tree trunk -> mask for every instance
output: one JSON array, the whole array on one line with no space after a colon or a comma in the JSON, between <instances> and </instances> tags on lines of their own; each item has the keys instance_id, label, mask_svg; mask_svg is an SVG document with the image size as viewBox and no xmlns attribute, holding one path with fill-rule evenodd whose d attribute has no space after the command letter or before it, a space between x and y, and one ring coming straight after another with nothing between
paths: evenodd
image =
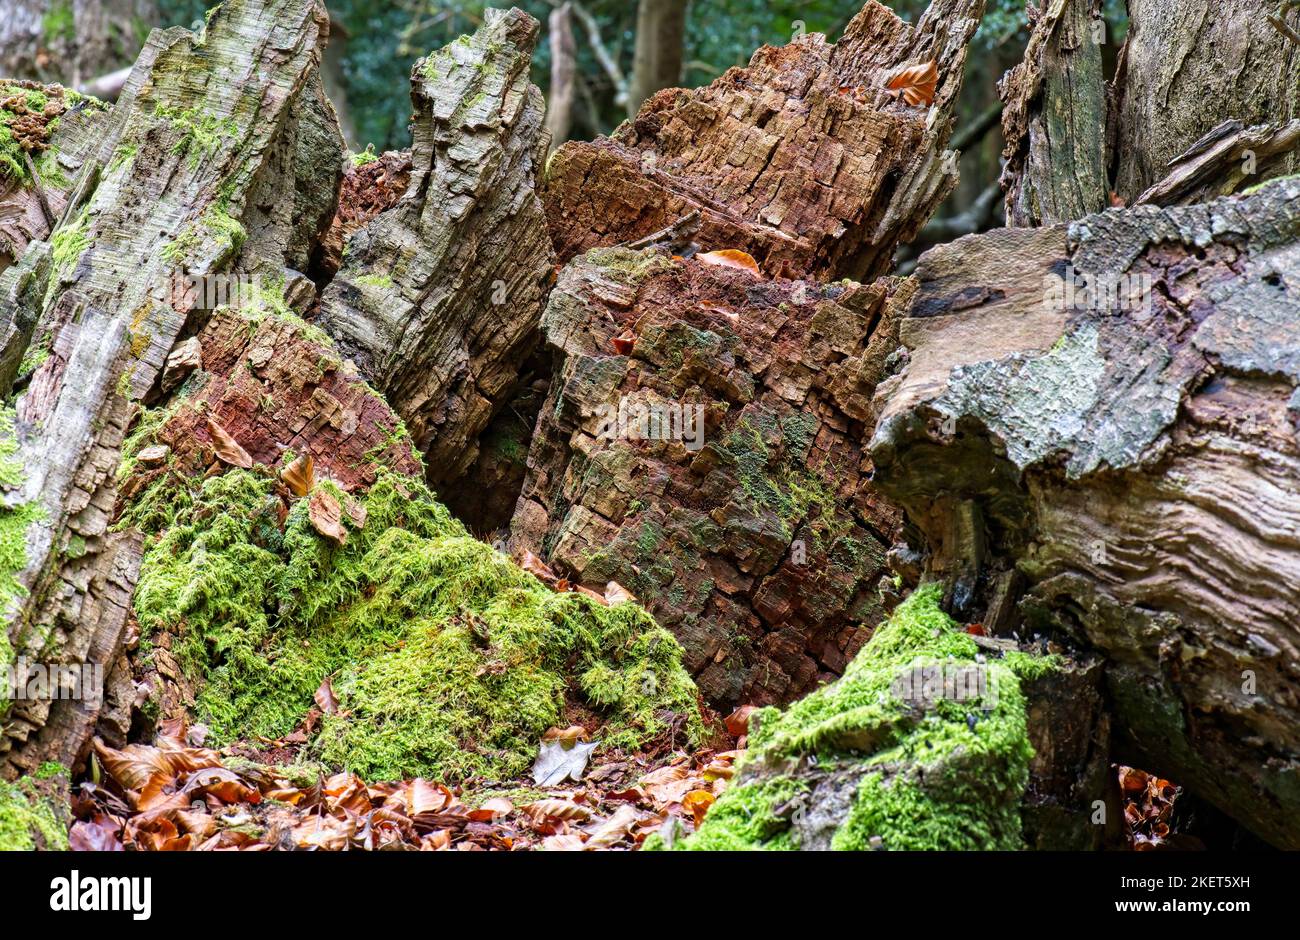
<instances>
[{"instance_id":1,"label":"tree trunk","mask_svg":"<svg viewBox=\"0 0 1300 940\"><path fill-rule=\"evenodd\" d=\"M644 102L658 91L678 85L681 81L687 12L690 0L639 0L638 6L633 74L631 79L628 106L629 117L634 118Z\"/></svg>"},{"instance_id":2,"label":"tree trunk","mask_svg":"<svg viewBox=\"0 0 1300 940\"><path fill-rule=\"evenodd\" d=\"M105 73L111 72L131 62L139 51L151 26L158 20L154 0L6 0L0 28L0 76L60 83L75 88Z\"/></svg>"},{"instance_id":3,"label":"tree trunk","mask_svg":"<svg viewBox=\"0 0 1300 940\"><path fill-rule=\"evenodd\" d=\"M978 618L1008 572L1027 579L1027 591L1004 628L1039 633L1096 650L1107 660L1107 692L1117 712L1121 751L1213 803L1273 845L1299 847L1300 730L1295 659L1300 619L1300 515L1291 494L1300 489L1300 307L1294 297L1300 278L1300 184L1290 180L1269 184L1253 196L1182 208L1113 212L1039 230L992 232L935 249L923 257L899 331L910 357L906 370L877 390L881 418L870 446L879 488L902 505L932 547L931 572L945 583L948 606L966 618Z\"/></svg>"},{"instance_id":4,"label":"tree trunk","mask_svg":"<svg viewBox=\"0 0 1300 940\"><path fill-rule=\"evenodd\" d=\"M319 323L402 416L436 483L457 479L476 457L478 436L514 390L519 368L537 343L537 326L554 267L542 209L534 188L547 151L542 93L528 82L529 65L540 24L520 11L493 13L467 43L450 46L417 63L412 72L415 112L411 179L404 198L351 235L341 271L322 296Z\"/></svg>"},{"instance_id":5,"label":"tree trunk","mask_svg":"<svg viewBox=\"0 0 1300 940\"><path fill-rule=\"evenodd\" d=\"M573 30L572 4L566 2L551 12L548 22L551 56L551 82L547 100L546 127L550 137L552 151L568 140L572 123L576 89L576 48Z\"/></svg>"},{"instance_id":6,"label":"tree trunk","mask_svg":"<svg viewBox=\"0 0 1300 940\"><path fill-rule=\"evenodd\" d=\"M719 707L788 701L842 670L887 611L892 590L884 559L899 524L894 511L875 497L860 442L874 418L867 401L897 340L883 311L892 283L835 285L769 280L696 261L674 262L661 252L595 250L565 267L542 322L545 340L557 358L556 374L531 443L524 491L515 514L511 547L546 558L574 582L602 590L612 580L631 590L686 648L686 664L706 698ZM612 340L626 334L631 350L620 355Z\"/></svg>"},{"instance_id":7,"label":"tree trunk","mask_svg":"<svg viewBox=\"0 0 1300 940\"><path fill-rule=\"evenodd\" d=\"M1011 71L998 86L1004 103L1003 120L1005 166L1003 173L1008 225L1025 226L1072 220L1105 208L1109 204L1104 141L1106 116L1101 54L1105 25L1100 15L1100 0L1054 0L1038 15L1023 62Z\"/></svg>"},{"instance_id":8,"label":"tree trunk","mask_svg":"<svg viewBox=\"0 0 1300 940\"><path fill-rule=\"evenodd\" d=\"M1129 203L1167 175L1170 163L1223 121L1233 119L1246 126L1289 121L1300 116L1300 47L1269 24L1268 15L1277 12L1275 0L1241 0L1229 4L1208 0L1134 0L1129 4L1130 24L1112 94L1117 104L1112 116L1115 132L1115 191ZM1293 153L1271 175L1292 174L1299 166ZM1247 186L1267 178L1261 172Z\"/></svg>"},{"instance_id":9,"label":"tree trunk","mask_svg":"<svg viewBox=\"0 0 1300 940\"><path fill-rule=\"evenodd\" d=\"M326 19L323 8L296 0L230 0L211 17L202 40L183 30L154 31L96 147L80 169L68 221L55 235L42 289L28 293L32 309L0 309L5 323L36 322L34 343L46 354L17 403L13 424L14 468L4 486L5 523L26 548L4 573L9 655L97 666L109 674L105 698L14 701L7 713L0 745L5 776L31 770L46 760L74 765L100 719L123 733L134 695L112 671L119 662L141 546L138 533L110 531L122 442L135 403L148 396L195 303L168 292L179 267L196 277L215 274L237 260L246 235L254 245L277 241L251 200L261 181L283 171L274 164L295 152L287 137L318 66ZM236 83L224 80L231 73L247 77ZM216 78L198 85L195 74Z\"/></svg>"}]
</instances>

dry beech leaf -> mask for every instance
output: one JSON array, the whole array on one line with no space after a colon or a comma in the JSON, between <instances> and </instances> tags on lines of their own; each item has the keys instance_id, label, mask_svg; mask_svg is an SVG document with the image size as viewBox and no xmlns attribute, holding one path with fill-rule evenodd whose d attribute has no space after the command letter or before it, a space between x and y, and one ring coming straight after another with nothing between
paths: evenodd
<instances>
[{"instance_id":1,"label":"dry beech leaf","mask_svg":"<svg viewBox=\"0 0 1300 940\"><path fill-rule=\"evenodd\" d=\"M623 356L630 355L635 345L635 334L630 330L624 330L619 336L615 337L611 340L613 346L617 354Z\"/></svg>"},{"instance_id":2,"label":"dry beech leaf","mask_svg":"<svg viewBox=\"0 0 1300 940\"><path fill-rule=\"evenodd\" d=\"M584 847L588 851L609 848L630 836L633 825L637 822L638 816L637 812L632 806L625 804L617 809L613 815L599 825L591 832L588 840Z\"/></svg>"},{"instance_id":3,"label":"dry beech leaf","mask_svg":"<svg viewBox=\"0 0 1300 940\"><path fill-rule=\"evenodd\" d=\"M519 566L525 571L532 574L547 584L553 585L556 581L556 574L530 551L525 551L524 557Z\"/></svg>"},{"instance_id":4,"label":"dry beech leaf","mask_svg":"<svg viewBox=\"0 0 1300 940\"><path fill-rule=\"evenodd\" d=\"M480 808L469 812L468 817L471 821L482 822L490 822L501 816L509 815L514 809L513 804L507 799L503 797L495 797L484 802Z\"/></svg>"},{"instance_id":5,"label":"dry beech leaf","mask_svg":"<svg viewBox=\"0 0 1300 940\"><path fill-rule=\"evenodd\" d=\"M742 705L725 718L725 724L729 733L736 737L747 734L750 718L757 709L751 705Z\"/></svg>"},{"instance_id":6,"label":"dry beech leaf","mask_svg":"<svg viewBox=\"0 0 1300 940\"><path fill-rule=\"evenodd\" d=\"M327 675L314 694L314 700L322 712L327 715L334 715L338 713L338 707L330 679Z\"/></svg>"},{"instance_id":7,"label":"dry beech leaf","mask_svg":"<svg viewBox=\"0 0 1300 940\"><path fill-rule=\"evenodd\" d=\"M543 742L559 741L567 747L580 740L588 740L588 735L585 728L580 725L574 725L563 729L557 728L548 729L543 736Z\"/></svg>"},{"instance_id":8,"label":"dry beech leaf","mask_svg":"<svg viewBox=\"0 0 1300 940\"><path fill-rule=\"evenodd\" d=\"M912 106L928 106L934 101L937 82L937 62L933 60L926 63L905 68L899 71L887 82L886 89L901 93L906 103Z\"/></svg>"},{"instance_id":9,"label":"dry beech leaf","mask_svg":"<svg viewBox=\"0 0 1300 940\"><path fill-rule=\"evenodd\" d=\"M697 828L701 825L707 812L714 802L716 798L712 792L707 790L694 790L684 795L681 802L683 809L691 813L693 817Z\"/></svg>"},{"instance_id":10,"label":"dry beech leaf","mask_svg":"<svg viewBox=\"0 0 1300 940\"><path fill-rule=\"evenodd\" d=\"M280 472L280 477L294 496L301 497L305 496L312 490L315 481L314 472L314 458L309 454L302 454Z\"/></svg>"},{"instance_id":11,"label":"dry beech leaf","mask_svg":"<svg viewBox=\"0 0 1300 940\"><path fill-rule=\"evenodd\" d=\"M704 263L719 266L745 270L761 278L762 273L755 259L749 253L735 249L725 249L696 255L696 259Z\"/></svg>"},{"instance_id":12,"label":"dry beech leaf","mask_svg":"<svg viewBox=\"0 0 1300 940\"><path fill-rule=\"evenodd\" d=\"M222 461L233 466L244 469L252 469L253 461L251 457L234 439L227 431L214 421L209 415L206 420L208 429L211 436L216 457Z\"/></svg>"},{"instance_id":13,"label":"dry beech leaf","mask_svg":"<svg viewBox=\"0 0 1300 940\"><path fill-rule=\"evenodd\" d=\"M347 534L342 525L342 511L338 501L331 493L324 489L317 489L311 495L309 505L309 519L316 531L340 545L346 544Z\"/></svg>"},{"instance_id":14,"label":"dry beech leaf","mask_svg":"<svg viewBox=\"0 0 1300 940\"><path fill-rule=\"evenodd\" d=\"M546 836L542 841L539 848L544 851L581 851L585 848L582 838L579 834L568 833Z\"/></svg>"}]
</instances>

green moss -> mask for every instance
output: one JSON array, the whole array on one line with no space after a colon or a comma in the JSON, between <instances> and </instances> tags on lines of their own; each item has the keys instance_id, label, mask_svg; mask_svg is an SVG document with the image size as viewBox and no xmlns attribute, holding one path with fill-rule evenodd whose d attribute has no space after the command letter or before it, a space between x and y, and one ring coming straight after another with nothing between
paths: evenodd
<instances>
[{"instance_id":1,"label":"green moss","mask_svg":"<svg viewBox=\"0 0 1300 940\"><path fill-rule=\"evenodd\" d=\"M737 783L715 803L700 831L683 845L690 849L797 848L811 831L801 823L801 814L838 800L841 808L827 847L845 850L869 849L876 842L891 850L1015 849L1021 847L1020 805L1032 752L1026 733L1024 700L1015 670L1002 662L977 663L978 647L939 607L940 585L920 587L873 636L840 679L780 712L769 708L754 716L749 749L741 761ZM907 695L901 681L937 669L983 669L978 695Z\"/></svg>"},{"instance_id":2,"label":"green moss","mask_svg":"<svg viewBox=\"0 0 1300 940\"><path fill-rule=\"evenodd\" d=\"M309 523L307 500L296 501L281 530L271 477L235 470L187 487L170 478L152 486L131 507L132 518L150 532L134 603L146 639L164 629L173 635L172 654L200 688L195 709L218 740L286 734L301 720L321 682L329 676L342 712L324 719L310 756L374 779L427 775L455 779L478 773L512 777L528 768L543 731L560 721L567 697L582 699L607 719L603 743L634 748L665 729L666 711L687 717L690 734L701 733L693 684L683 669L679 644L634 604L606 608L576 593L555 594L500 553L470 537L419 482L384 473L363 501L367 521L340 547L321 538Z\"/></svg>"},{"instance_id":3,"label":"green moss","mask_svg":"<svg viewBox=\"0 0 1300 940\"><path fill-rule=\"evenodd\" d=\"M369 144L365 150L359 153L350 154L350 158L354 167L361 167L378 161L379 159L375 152L373 144Z\"/></svg>"},{"instance_id":4,"label":"green moss","mask_svg":"<svg viewBox=\"0 0 1300 940\"><path fill-rule=\"evenodd\" d=\"M87 233L88 223L88 211L84 209L77 219L56 231L51 237L52 259L53 267L50 282L52 290L63 276L72 271L81 255L90 247L90 241Z\"/></svg>"},{"instance_id":5,"label":"green moss","mask_svg":"<svg viewBox=\"0 0 1300 940\"><path fill-rule=\"evenodd\" d=\"M27 565L26 541L28 528L45 517L44 509L37 503L29 502L13 507L0 505L0 613L6 612L13 601L24 595L25 591L16 577ZM14 425L14 410L7 407L0 410L0 488L15 489L23 482L23 468L17 457L18 445ZM0 670L12 662L13 652L4 629L0 628ZM0 714L7 712L9 703L6 699L0 706Z\"/></svg>"},{"instance_id":6,"label":"green moss","mask_svg":"<svg viewBox=\"0 0 1300 940\"><path fill-rule=\"evenodd\" d=\"M43 36L47 44L52 44L58 40L71 41L75 38L75 18L71 0L54 0L44 15L42 21Z\"/></svg>"},{"instance_id":7,"label":"green moss","mask_svg":"<svg viewBox=\"0 0 1300 940\"><path fill-rule=\"evenodd\" d=\"M204 158L212 156L224 143L234 139L239 134L239 127L232 117L222 118L198 108L179 109L159 103L155 106L154 116L164 120L180 135L171 148L171 153L187 158L191 168L197 167Z\"/></svg>"},{"instance_id":8,"label":"green moss","mask_svg":"<svg viewBox=\"0 0 1300 940\"><path fill-rule=\"evenodd\" d=\"M12 784L0 780L0 851L30 851L36 849L63 851L68 850L67 827L56 810L54 800L40 791L39 787L26 779Z\"/></svg>"},{"instance_id":9,"label":"green moss","mask_svg":"<svg viewBox=\"0 0 1300 940\"><path fill-rule=\"evenodd\" d=\"M391 288L394 283L390 276L378 274L368 274L355 277L355 282L362 285L384 289Z\"/></svg>"},{"instance_id":10,"label":"green moss","mask_svg":"<svg viewBox=\"0 0 1300 940\"><path fill-rule=\"evenodd\" d=\"M133 161L138 152L138 145L128 143L118 144L111 157L108 167L108 172L114 172L128 163Z\"/></svg>"}]
</instances>

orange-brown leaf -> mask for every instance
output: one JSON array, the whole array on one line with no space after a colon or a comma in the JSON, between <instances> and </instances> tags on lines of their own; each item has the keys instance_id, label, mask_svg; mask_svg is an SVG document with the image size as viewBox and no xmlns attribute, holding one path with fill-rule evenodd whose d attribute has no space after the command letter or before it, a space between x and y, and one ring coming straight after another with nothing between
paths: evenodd
<instances>
[{"instance_id":1,"label":"orange-brown leaf","mask_svg":"<svg viewBox=\"0 0 1300 940\"><path fill-rule=\"evenodd\" d=\"M716 799L713 793L707 790L693 790L685 795L681 800L683 809L691 813L698 828L703 821L706 814Z\"/></svg>"},{"instance_id":2,"label":"orange-brown leaf","mask_svg":"<svg viewBox=\"0 0 1300 940\"><path fill-rule=\"evenodd\" d=\"M745 270L761 278L762 273L756 260L749 253L735 249L725 249L697 255L696 259L704 263L725 267Z\"/></svg>"},{"instance_id":3,"label":"orange-brown leaf","mask_svg":"<svg viewBox=\"0 0 1300 940\"><path fill-rule=\"evenodd\" d=\"M217 458L226 463L242 469L252 469L253 461L251 457L226 430L214 421L212 417L207 416L207 425L213 444L214 452Z\"/></svg>"},{"instance_id":4,"label":"orange-brown leaf","mask_svg":"<svg viewBox=\"0 0 1300 940\"><path fill-rule=\"evenodd\" d=\"M938 74L936 61L932 61L902 69L887 82L886 88L892 91L900 92L907 103L912 106L928 106L934 101Z\"/></svg>"},{"instance_id":5,"label":"orange-brown leaf","mask_svg":"<svg viewBox=\"0 0 1300 940\"><path fill-rule=\"evenodd\" d=\"M749 722L752 715L757 709L751 705L742 705L725 718L725 724L729 733L737 737L748 733Z\"/></svg>"},{"instance_id":6,"label":"orange-brown leaf","mask_svg":"<svg viewBox=\"0 0 1300 940\"><path fill-rule=\"evenodd\" d=\"M282 470L280 474L281 479L286 485L294 496L302 497L307 495L312 489L314 485L314 458L309 454L302 454L287 467Z\"/></svg>"}]
</instances>

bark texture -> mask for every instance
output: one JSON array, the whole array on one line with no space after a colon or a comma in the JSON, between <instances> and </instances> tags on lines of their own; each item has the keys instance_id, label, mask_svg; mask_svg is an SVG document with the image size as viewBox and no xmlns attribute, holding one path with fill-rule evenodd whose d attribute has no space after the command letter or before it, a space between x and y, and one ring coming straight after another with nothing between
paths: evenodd
<instances>
[{"instance_id":1,"label":"bark texture","mask_svg":"<svg viewBox=\"0 0 1300 940\"><path fill-rule=\"evenodd\" d=\"M404 418L435 483L456 478L475 459L479 434L513 390L519 366L535 345L539 320L554 261L535 184L547 150L541 93L528 82L529 62L540 29L537 21L516 9L506 13L490 12L482 29L415 64L412 75L414 108L412 167L409 187L399 202L350 237L342 269L322 297L319 323Z\"/></svg>"},{"instance_id":2,"label":"bark texture","mask_svg":"<svg viewBox=\"0 0 1300 940\"><path fill-rule=\"evenodd\" d=\"M1237 0L1228 4L1209 0L1135 0L1129 4L1129 28L1113 90L1116 164L1114 190L1129 203L1168 174L1168 164L1221 122L1232 119L1250 126L1300 118L1300 47L1272 27L1266 18L1278 10L1276 0ZM1289 175L1300 168L1293 154L1275 172Z\"/></svg>"},{"instance_id":3,"label":"bark texture","mask_svg":"<svg viewBox=\"0 0 1300 940\"><path fill-rule=\"evenodd\" d=\"M11 572L6 617L8 647L33 659L103 665L109 674L107 699L14 702L5 717L0 768L7 777L49 760L74 765L98 720L124 733L132 698L129 682L114 678L139 559L139 535L110 530L122 442L136 402L148 395L192 312L189 300L177 303L168 285L179 268L201 276L225 270L236 261L256 213L250 198L286 142L285 134L318 65L327 18L322 6L301 0L231 0L215 11L201 37L180 29L153 32L95 150L81 170L69 221L54 235L46 285L25 295L35 304L35 341L49 352L18 401L14 421L18 470L5 481L4 519L26 546ZM15 322L25 313L5 306L0 318Z\"/></svg>"},{"instance_id":4,"label":"bark texture","mask_svg":"<svg viewBox=\"0 0 1300 940\"><path fill-rule=\"evenodd\" d=\"M699 243L707 249L739 248L753 255L768 274L795 277L870 279L888 270L896 244L911 239L956 183L955 163L944 158L968 45L984 9L983 0L936 0L913 27L873 0L851 21L838 45L812 33L782 48L762 47L745 69L733 68L705 89L660 91L611 137L563 146L552 158L543 192L551 235L561 262L591 248L619 244L651 234L694 212L700 212ZM939 79L932 107L911 107L883 88L898 68L936 61Z\"/></svg>"},{"instance_id":5,"label":"bark texture","mask_svg":"<svg viewBox=\"0 0 1300 940\"><path fill-rule=\"evenodd\" d=\"M932 573L945 581L950 608L973 617L987 605L1001 628L1049 633L1096 651L1107 660L1107 691L1119 718L1120 746L1209 801L1276 846L1300 847L1300 677L1297 673L1300 565L1300 331L1300 182L1270 182L1254 195L1171 209L1140 208L1031 231L1007 230L960 240L924 256L899 334L911 357L905 371L877 391L882 415L870 447L879 488L902 505L933 547ZM1008 607L1005 586L1020 577L1026 588L1016 610ZM1086 279L1094 294L1068 293L1065 278ZM1122 286L1106 303L1107 283Z\"/></svg>"},{"instance_id":6,"label":"bark texture","mask_svg":"<svg viewBox=\"0 0 1300 940\"><path fill-rule=\"evenodd\" d=\"M1071 220L1106 208L1108 197L1105 139L1106 109L1101 50L1105 35L1099 0L1051 0L1037 16L1024 59L998 85L1003 102L1004 166L1002 182L1006 192L1007 225L1024 226Z\"/></svg>"},{"instance_id":7,"label":"bark texture","mask_svg":"<svg viewBox=\"0 0 1300 940\"><path fill-rule=\"evenodd\" d=\"M512 548L545 557L575 581L602 588L612 579L629 588L682 643L702 694L720 706L787 701L842 670L886 610L879 586L898 519L868 484L871 467L860 445L875 416L868 401L897 340L883 315L892 281L867 286L772 280L694 260L678 262L659 252L598 249L572 262L562 273L543 320L543 333L559 364L529 451L529 471L513 524ZM646 417L653 408L680 408L684 419ZM625 355L611 343L626 329L633 339Z\"/></svg>"}]
</instances>

